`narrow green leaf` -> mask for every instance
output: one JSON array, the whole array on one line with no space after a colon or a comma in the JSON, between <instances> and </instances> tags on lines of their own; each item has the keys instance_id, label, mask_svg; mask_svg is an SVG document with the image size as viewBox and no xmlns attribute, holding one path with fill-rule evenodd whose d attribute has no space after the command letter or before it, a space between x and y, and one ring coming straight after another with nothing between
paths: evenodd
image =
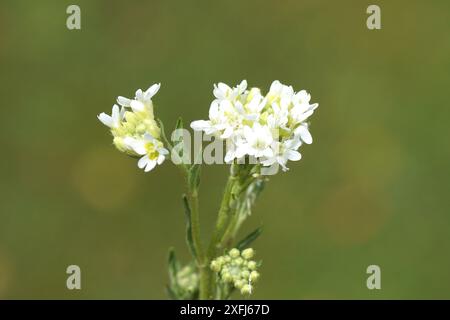
<instances>
[{"instance_id":1,"label":"narrow green leaf","mask_svg":"<svg viewBox=\"0 0 450 320\"><path fill-rule=\"evenodd\" d=\"M259 237L262 232L262 227L258 227L258 228L249 234L236 245L236 248L240 250L242 250L246 248L255 240Z\"/></svg>"},{"instance_id":2,"label":"narrow green leaf","mask_svg":"<svg viewBox=\"0 0 450 320\"><path fill-rule=\"evenodd\" d=\"M176 274L178 273L179 269L179 265L178 261L176 257L174 248L170 248L169 251L168 260L169 276L171 283L172 284L176 283Z\"/></svg>"},{"instance_id":3,"label":"narrow green leaf","mask_svg":"<svg viewBox=\"0 0 450 320\"><path fill-rule=\"evenodd\" d=\"M185 211L186 229L186 241L189 249L194 258L197 258L195 247L193 242L192 231L191 215L191 211L187 197L184 193L182 197L182 198Z\"/></svg>"},{"instance_id":4,"label":"narrow green leaf","mask_svg":"<svg viewBox=\"0 0 450 320\"><path fill-rule=\"evenodd\" d=\"M169 250L168 259L168 266L169 280L170 284L166 286L167 294L173 299L179 299L179 290L177 281L176 276L179 270L180 266L175 254L174 248L170 248Z\"/></svg>"}]
</instances>

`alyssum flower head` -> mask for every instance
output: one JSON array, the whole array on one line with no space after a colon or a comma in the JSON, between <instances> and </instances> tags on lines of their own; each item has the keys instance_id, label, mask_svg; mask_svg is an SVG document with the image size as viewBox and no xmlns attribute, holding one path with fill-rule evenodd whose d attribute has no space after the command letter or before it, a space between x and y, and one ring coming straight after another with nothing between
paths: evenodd
<instances>
[{"instance_id":1,"label":"alyssum flower head","mask_svg":"<svg viewBox=\"0 0 450 320\"><path fill-rule=\"evenodd\" d=\"M158 92L161 84L154 84L144 92L140 89L136 91L134 99L130 99L120 96L116 99L119 105L114 104L111 116L104 113L98 114L98 119L104 124L109 127L113 136L113 142L118 150L132 156L140 157L138 164L139 168L144 169L146 172L151 170L158 164L162 163L168 153L160 139L161 130L158 125L154 117L152 97Z\"/></svg>"},{"instance_id":2,"label":"alyssum flower head","mask_svg":"<svg viewBox=\"0 0 450 320\"><path fill-rule=\"evenodd\" d=\"M254 260L250 260L254 257L254 250L250 248L241 251L233 247L226 255L218 257L211 262L210 267L212 270L218 274L222 282L231 284L236 288L240 290L241 294L248 295L253 292L253 283L257 281L260 275L256 270L258 265Z\"/></svg>"},{"instance_id":3,"label":"alyssum flower head","mask_svg":"<svg viewBox=\"0 0 450 320\"><path fill-rule=\"evenodd\" d=\"M286 86L277 81L273 82L268 93L264 97L258 88L247 89L247 83L244 79L237 87L232 88L222 82L214 86L213 93L215 97L209 109L209 120L200 120L192 122L191 126L194 130L203 131L209 135L213 135L227 142L227 151L224 161L229 162L247 156L251 157L264 166L270 166L277 163L285 170L289 170L286 166L288 160L295 161L300 160L301 156L298 150L302 143L311 144L312 140L306 120L312 115L318 104L310 104L311 96L304 90L295 92L291 86Z\"/></svg>"}]
</instances>

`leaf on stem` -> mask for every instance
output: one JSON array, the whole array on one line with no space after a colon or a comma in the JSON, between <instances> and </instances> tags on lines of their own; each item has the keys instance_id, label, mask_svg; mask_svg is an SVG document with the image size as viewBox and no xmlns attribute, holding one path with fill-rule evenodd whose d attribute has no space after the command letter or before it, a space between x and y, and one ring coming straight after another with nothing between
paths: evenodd
<instances>
[{"instance_id":1,"label":"leaf on stem","mask_svg":"<svg viewBox=\"0 0 450 320\"><path fill-rule=\"evenodd\" d=\"M262 232L262 227L258 227L258 228L246 236L245 238L238 242L238 243L236 246L237 249L242 250L246 248L255 240L259 237Z\"/></svg>"},{"instance_id":2,"label":"leaf on stem","mask_svg":"<svg viewBox=\"0 0 450 320\"><path fill-rule=\"evenodd\" d=\"M161 132L161 136L164 143L165 143L169 150L173 149L172 148L172 145L168 139L167 138L165 132L164 126L162 121L158 118L159 119L156 119L160 128Z\"/></svg>"},{"instance_id":3,"label":"leaf on stem","mask_svg":"<svg viewBox=\"0 0 450 320\"><path fill-rule=\"evenodd\" d=\"M182 198L185 211L186 229L186 241L189 249L192 255L197 260L197 256L193 240L192 232L191 211L187 197L184 193L182 197Z\"/></svg>"},{"instance_id":4,"label":"leaf on stem","mask_svg":"<svg viewBox=\"0 0 450 320\"><path fill-rule=\"evenodd\" d=\"M169 250L168 261L168 267L169 279L170 283L166 288L168 294L171 298L176 300L179 299L179 292L177 283L176 276L179 270L180 266L175 254L174 248L170 248Z\"/></svg>"}]
</instances>

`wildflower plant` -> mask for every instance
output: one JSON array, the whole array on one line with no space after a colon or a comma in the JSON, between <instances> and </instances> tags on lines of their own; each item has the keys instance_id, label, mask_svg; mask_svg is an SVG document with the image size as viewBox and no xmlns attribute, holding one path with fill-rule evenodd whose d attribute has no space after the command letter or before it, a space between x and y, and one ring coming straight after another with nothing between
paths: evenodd
<instances>
[{"instance_id":1,"label":"wildflower plant","mask_svg":"<svg viewBox=\"0 0 450 320\"><path fill-rule=\"evenodd\" d=\"M189 132L184 128L182 120L178 120L171 138L167 139L162 121L154 116L153 98L160 88L160 84L154 84L145 91L137 90L133 99L119 96L110 116L102 112L97 119L110 128L114 145L119 151L138 159L137 165L147 173L170 157L172 161L181 171L185 177L187 189L182 198L186 220L186 239L193 260L184 265L180 264L172 248L169 252L169 283L166 290L172 299L227 299L235 290L246 297L252 294L260 276L259 269L261 261L255 260L255 251L249 246L262 232L261 226L239 241L239 229L248 217L269 176L278 172L278 167L287 172L287 162L301 160L299 149L302 145L312 143L308 120L318 107L318 103L310 104L311 96L304 90L297 92L290 86L274 81L265 95L257 88L248 88L245 80L234 88L222 83L214 86L213 94L215 98L210 105L208 119L194 121L189 125L193 129L226 145L222 163L230 165L230 172L218 211L215 227L207 247L200 238L199 197L201 163L205 155L196 154L193 162L189 156Z\"/></svg>"}]
</instances>

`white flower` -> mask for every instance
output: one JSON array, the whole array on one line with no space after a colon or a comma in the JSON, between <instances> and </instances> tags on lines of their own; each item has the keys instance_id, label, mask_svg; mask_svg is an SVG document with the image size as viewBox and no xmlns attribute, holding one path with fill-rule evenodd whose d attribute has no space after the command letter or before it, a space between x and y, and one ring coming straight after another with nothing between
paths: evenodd
<instances>
[{"instance_id":1,"label":"white flower","mask_svg":"<svg viewBox=\"0 0 450 320\"><path fill-rule=\"evenodd\" d=\"M105 125L111 128L118 128L120 124L120 123L124 116L125 110L124 108L120 108L120 110L118 105L114 104L112 108L112 112L111 116L107 115L106 113L102 113L97 116L100 121Z\"/></svg>"},{"instance_id":2,"label":"white flower","mask_svg":"<svg viewBox=\"0 0 450 320\"><path fill-rule=\"evenodd\" d=\"M231 138L226 140L227 142L226 150L227 150L224 160L227 163L229 163L235 159L240 159L246 155L247 151L246 147L242 147L246 142L245 138L241 132L238 133L240 134L236 134Z\"/></svg>"},{"instance_id":3,"label":"white flower","mask_svg":"<svg viewBox=\"0 0 450 320\"><path fill-rule=\"evenodd\" d=\"M267 126L262 126L258 123L255 123L252 128L246 126L243 131L245 140L247 142L238 145L238 150L241 149L240 153L247 154L256 158L261 157L273 157L273 151L271 147L273 140L272 134L270 130Z\"/></svg>"},{"instance_id":4,"label":"white flower","mask_svg":"<svg viewBox=\"0 0 450 320\"><path fill-rule=\"evenodd\" d=\"M292 86L290 86L284 85L277 80L275 80L271 85L268 95L269 100L272 100L277 98L279 99L281 104L284 105L289 104L291 100L294 95L294 91Z\"/></svg>"},{"instance_id":5,"label":"white flower","mask_svg":"<svg viewBox=\"0 0 450 320\"><path fill-rule=\"evenodd\" d=\"M165 159L165 155L169 153L167 149L165 149L160 141L152 137L150 134L146 133L142 139L137 139L129 137L125 138L124 142L139 155L143 155L138 162L138 167L142 169L147 172L153 169L157 164L159 165L163 163Z\"/></svg>"},{"instance_id":6,"label":"white flower","mask_svg":"<svg viewBox=\"0 0 450 320\"><path fill-rule=\"evenodd\" d=\"M297 161L301 159L301 154L296 150L301 146L301 141L298 139L293 139L291 140L287 140L283 142L277 142L275 147L276 151L272 157L267 157L260 162L265 166L270 166L274 164L274 163L278 163L282 167L283 171L287 171L288 169L286 166L288 160L293 161Z\"/></svg>"},{"instance_id":7,"label":"white flower","mask_svg":"<svg viewBox=\"0 0 450 320\"><path fill-rule=\"evenodd\" d=\"M218 85L214 85L213 95L219 100L229 99L230 100L234 100L234 99L245 91L247 87L247 81L243 80L238 86L234 88L230 88L229 86L224 83L219 83Z\"/></svg>"},{"instance_id":8,"label":"white flower","mask_svg":"<svg viewBox=\"0 0 450 320\"><path fill-rule=\"evenodd\" d=\"M288 122L288 118L289 112L287 107L286 107L281 108L275 101L272 105L273 114L268 115L267 122L268 126L272 129L279 129L279 128L287 130L289 129L286 126Z\"/></svg>"},{"instance_id":9,"label":"white flower","mask_svg":"<svg viewBox=\"0 0 450 320\"><path fill-rule=\"evenodd\" d=\"M134 99L130 99L120 96L117 98L117 102L122 106L127 107L131 107L133 111L138 112L143 111L147 109L148 111L153 112L152 97L158 92L160 88L160 84L152 84L144 93L140 88L136 91Z\"/></svg>"},{"instance_id":10,"label":"white flower","mask_svg":"<svg viewBox=\"0 0 450 320\"><path fill-rule=\"evenodd\" d=\"M262 109L266 106L267 100L259 93L259 89L256 90L258 91L251 95L249 93L250 101L244 105L241 101L236 101L235 105L237 110L246 120L257 121L261 114ZM255 87L251 90L256 89Z\"/></svg>"},{"instance_id":11,"label":"white flower","mask_svg":"<svg viewBox=\"0 0 450 320\"><path fill-rule=\"evenodd\" d=\"M211 104L209 112L209 116L210 120L201 120L195 121L191 123L191 128L197 131L203 131L209 135L217 133L222 139L226 139L232 136L235 128L239 126L241 121L240 116L232 104L229 100L214 100Z\"/></svg>"},{"instance_id":12,"label":"white flower","mask_svg":"<svg viewBox=\"0 0 450 320\"><path fill-rule=\"evenodd\" d=\"M302 141L306 143L306 144L310 144L313 142L312 137L308 129L308 125L305 123L302 124L294 130L294 135L300 137Z\"/></svg>"},{"instance_id":13,"label":"white flower","mask_svg":"<svg viewBox=\"0 0 450 320\"><path fill-rule=\"evenodd\" d=\"M208 135L213 134L220 130L224 129L222 122L223 114L219 110L219 102L215 100L211 104L209 111L209 116L210 120L203 120L193 121L191 124L191 128L197 131L204 131Z\"/></svg>"}]
</instances>

